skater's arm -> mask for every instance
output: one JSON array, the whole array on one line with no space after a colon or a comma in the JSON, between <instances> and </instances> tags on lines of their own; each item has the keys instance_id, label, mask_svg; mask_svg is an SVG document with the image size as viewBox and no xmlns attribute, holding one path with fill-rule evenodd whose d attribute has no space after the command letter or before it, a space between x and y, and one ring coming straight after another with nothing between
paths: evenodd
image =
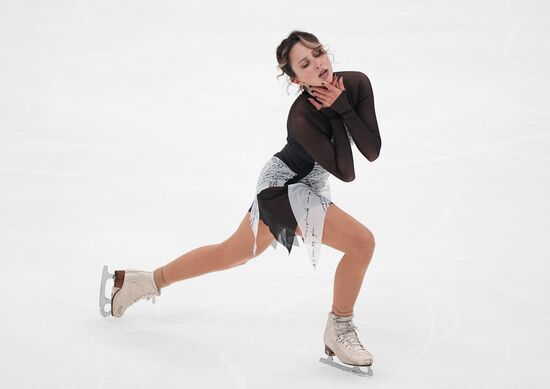
<instances>
[{"instance_id":1,"label":"skater's arm","mask_svg":"<svg viewBox=\"0 0 550 389\"><path fill-rule=\"evenodd\" d=\"M331 125L333 128L346 125L355 144L361 153L371 162L375 160L379 155L381 147L381 140L375 112L374 101L372 86L368 77L363 72L353 72L354 79L347 82L356 82L358 86L358 102L355 110L349 102L346 89L341 93L331 106L325 109L329 111L333 110L340 116L341 122L336 124L331 117Z\"/></svg>"},{"instance_id":2,"label":"skater's arm","mask_svg":"<svg viewBox=\"0 0 550 389\"><path fill-rule=\"evenodd\" d=\"M347 138L344 126L333 128L333 144L324 129L319 128L324 124L316 118L310 115L305 114L303 115L290 115L287 123L289 133L304 149L310 156L329 172L341 180L347 182L354 180L355 176L351 146Z\"/></svg>"}]
</instances>

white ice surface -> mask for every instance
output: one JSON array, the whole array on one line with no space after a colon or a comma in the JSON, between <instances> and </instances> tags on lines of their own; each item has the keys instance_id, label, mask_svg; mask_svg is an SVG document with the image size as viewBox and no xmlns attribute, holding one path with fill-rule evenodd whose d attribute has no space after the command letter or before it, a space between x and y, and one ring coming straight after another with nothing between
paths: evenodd
<instances>
[{"instance_id":1,"label":"white ice surface","mask_svg":"<svg viewBox=\"0 0 550 389\"><path fill-rule=\"evenodd\" d=\"M1 1L0 6L0 287L0 388L335 388L342 384L347 388L544 388L550 386L550 226L549 3L544 1L240 1L236 2L116 1ZM152 270L199 246L218 243L234 232L252 201L259 168L285 144L287 113L297 91L276 75L275 47L295 28L315 33L334 55L333 70L361 70L371 78L382 141L381 156L371 164L354 148L357 180L347 184L331 177L334 202L374 232L377 247L354 308L360 336L375 358L372 378L357 377L322 364L324 323L332 302L333 275L342 253L324 245L317 272L313 272L303 245L289 256L281 245L245 265L183 281L165 289L155 305L143 301L130 308L122 319L102 318L97 308L101 267Z\"/></svg>"}]
</instances>

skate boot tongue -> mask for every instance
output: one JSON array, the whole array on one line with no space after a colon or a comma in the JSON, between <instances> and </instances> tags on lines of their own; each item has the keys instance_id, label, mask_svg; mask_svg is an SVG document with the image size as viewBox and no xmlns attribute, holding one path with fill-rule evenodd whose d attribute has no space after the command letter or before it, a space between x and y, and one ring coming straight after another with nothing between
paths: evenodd
<instances>
[{"instance_id":1,"label":"skate boot tongue","mask_svg":"<svg viewBox=\"0 0 550 389\"><path fill-rule=\"evenodd\" d=\"M358 329L352 321L351 319L344 320L340 320L336 319L334 325L334 329L337 335L343 335L347 333L352 332L355 330L353 329Z\"/></svg>"}]
</instances>

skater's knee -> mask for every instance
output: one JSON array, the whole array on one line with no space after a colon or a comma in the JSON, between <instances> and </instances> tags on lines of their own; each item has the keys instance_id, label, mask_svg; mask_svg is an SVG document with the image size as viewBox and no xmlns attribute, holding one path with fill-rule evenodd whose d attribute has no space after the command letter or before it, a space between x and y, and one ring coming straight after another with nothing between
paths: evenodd
<instances>
[{"instance_id":1,"label":"skater's knee","mask_svg":"<svg viewBox=\"0 0 550 389\"><path fill-rule=\"evenodd\" d=\"M247 263L251 258L241 259L237 259L237 260L233 258L229 258L229 259L224 261L225 265L226 264L225 268L230 268L243 265Z\"/></svg>"},{"instance_id":2,"label":"skater's knee","mask_svg":"<svg viewBox=\"0 0 550 389\"><path fill-rule=\"evenodd\" d=\"M349 251L352 252L359 252L363 253L367 252L372 254L374 250L375 246L375 241L373 233L369 229L365 228L361 230L361 232L357 234L353 240L353 244Z\"/></svg>"},{"instance_id":3,"label":"skater's knee","mask_svg":"<svg viewBox=\"0 0 550 389\"><path fill-rule=\"evenodd\" d=\"M237 262L236 261L235 266L240 266L245 264L251 259L250 258L240 261Z\"/></svg>"},{"instance_id":4,"label":"skater's knee","mask_svg":"<svg viewBox=\"0 0 550 389\"><path fill-rule=\"evenodd\" d=\"M361 236L360 241L361 239L361 244L363 248L368 249L373 251L375 247L375 239L373 234L369 229L365 229L364 233Z\"/></svg>"}]
</instances>

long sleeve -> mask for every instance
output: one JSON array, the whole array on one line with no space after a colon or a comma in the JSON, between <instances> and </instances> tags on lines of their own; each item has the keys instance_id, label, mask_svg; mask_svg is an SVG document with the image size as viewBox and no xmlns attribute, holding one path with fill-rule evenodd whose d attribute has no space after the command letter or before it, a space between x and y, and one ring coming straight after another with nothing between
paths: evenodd
<instances>
[{"instance_id":1,"label":"long sleeve","mask_svg":"<svg viewBox=\"0 0 550 389\"><path fill-rule=\"evenodd\" d=\"M302 114L294 114L291 112L287 121L288 131L289 135L297 141L311 157L321 165L326 170L341 180L347 182L354 180L355 176L352 151L344 126L333 128L332 133L332 141L327 133L326 124L326 120L321 120L320 116L314 116L308 113ZM334 119L330 119L331 127Z\"/></svg>"},{"instance_id":2,"label":"long sleeve","mask_svg":"<svg viewBox=\"0 0 550 389\"><path fill-rule=\"evenodd\" d=\"M357 107L355 111L349 101L346 88L330 107L323 109L330 112L331 110L335 112L340 116L341 120L337 121L331 118L331 125L333 129L346 126L355 144L361 153L371 162L378 158L381 147L381 139L375 112L373 92L369 78L361 72L357 72L359 80Z\"/></svg>"}]
</instances>

